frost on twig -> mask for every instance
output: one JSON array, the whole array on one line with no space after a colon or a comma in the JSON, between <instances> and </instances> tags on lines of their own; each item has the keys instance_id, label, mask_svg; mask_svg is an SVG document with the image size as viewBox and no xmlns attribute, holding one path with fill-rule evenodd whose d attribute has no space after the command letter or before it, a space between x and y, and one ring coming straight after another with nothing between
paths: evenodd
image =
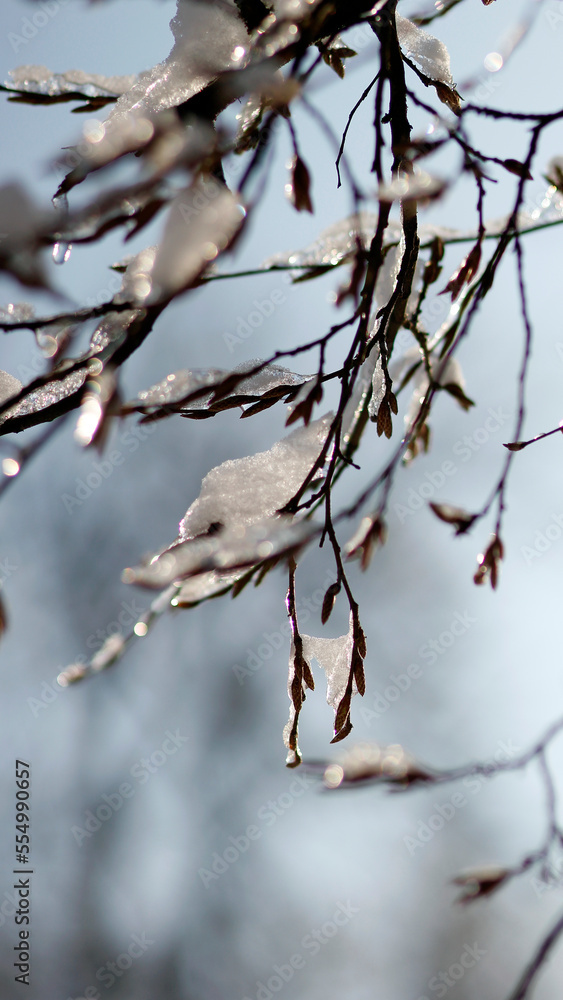
<instances>
[{"instance_id":1,"label":"frost on twig","mask_svg":"<svg viewBox=\"0 0 563 1000\"><path fill-rule=\"evenodd\" d=\"M170 374L159 383L139 393L137 397L122 406L122 414L137 412L143 414L146 420L156 419L179 412L182 416L200 418L214 415L226 409L245 406L240 416L249 416L273 405L283 398L287 403L312 376L302 376L283 367L254 359L244 363L231 372L222 369L182 370Z\"/></svg>"},{"instance_id":2,"label":"frost on twig","mask_svg":"<svg viewBox=\"0 0 563 1000\"><path fill-rule=\"evenodd\" d=\"M132 87L136 79L135 75L121 76L105 76L98 74L90 74L80 70L71 70L55 74L44 65L22 65L10 71L10 78L0 88L15 96L10 99L28 103L53 103L70 100L83 102L84 106L77 109L83 111L94 110L114 101Z\"/></svg>"}]
</instances>

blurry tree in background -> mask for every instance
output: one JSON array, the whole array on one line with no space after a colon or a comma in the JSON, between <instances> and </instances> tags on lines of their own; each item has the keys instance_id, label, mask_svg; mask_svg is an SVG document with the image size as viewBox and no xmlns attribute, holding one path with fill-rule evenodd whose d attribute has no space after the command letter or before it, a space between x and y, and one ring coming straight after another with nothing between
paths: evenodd
<instances>
[{"instance_id":1,"label":"blurry tree in background","mask_svg":"<svg viewBox=\"0 0 563 1000\"><path fill-rule=\"evenodd\" d=\"M533 337L526 282L526 234L563 223L563 158L544 163L537 152L544 132L563 119L563 109L499 110L473 99L479 80L456 81L447 48L437 37L442 19L461 3L474 4L474 18L488 14L476 0L445 0L407 19L396 0L352 0L180 0L172 25L176 43L165 62L136 77L107 77L21 65L4 88L10 101L35 104L67 103L89 116L80 141L57 155L62 178L50 206L38 206L20 183L0 188L0 266L31 291L50 289L43 253L64 265L74 247L97 241L116 228L126 241L163 216L160 243L110 265L123 278L111 300L40 316L28 301L4 305L0 325L7 332L32 330L45 365L25 386L6 371L0 375L2 435L26 434L5 439L1 492L25 475L25 465L63 424L80 446L99 450L95 478L112 471L115 452L103 448L112 424L134 415L143 427L174 416L209 420L227 408L248 419L271 407L287 406L288 435L264 452L226 462L211 470L180 524L179 536L153 557L123 572L125 581L157 593L127 634L112 634L88 663L72 664L58 679L64 687L113 664L168 608L183 608L260 583L274 567L288 567L289 718L284 734L288 766L317 770L329 790L380 782L407 790L536 766L545 784L548 805L546 840L513 867L475 869L458 876L464 903L495 891L525 871L544 881L553 878L550 860L563 844L546 750L563 725L558 719L528 751L447 771L420 764L403 746L358 745L335 761L310 762L298 746L298 724L306 693L314 688L311 661L325 669L329 704L334 711L334 744L347 738L353 728L354 696L366 693L364 666L369 640L361 625L361 603L349 580L348 561L358 559L364 572L386 539L388 514L399 469L431 448L431 425L437 399L471 410L457 349L470 337L484 297L494 295L500 267L516 268L522 336L514 423L483 505L467 509L435 498L431 510L459 536L473 533L480 549L473 582L497 589L507 536L503 525L511 471L520 451L561 427L524 439L526 385ZM300 345L228 369L179 370L127 401L120 393L120 370L148 336L158 337L158 320L171 303L197 289L224 296L247 276L280 272L291 282L312 282L334 271L334 323L328 329L303 315ZM281 253L238 274L230 257L249 225L268 226L260 207L280 131L287 130L293 150L284 191L297 212L323 212L307 162L307 136L294 123L297 106L334 146L335 184L347 191L351 213L305 248ZM347 603L349 632L337 638L304 635L297 620L300 553L313 545L330 550L334 569L322 601L322 622L327 624L336 602ZM474 123L482 118L520 127L525 155L496 155L473 144ZM484 62L490 76L514 59L542 4L528 3L529 14L518 22L505 0L506 39ZM318 70L328 64L349 94L349 118L343 136L336 132L328 103L314 96ZM516 984L511 1000L526 996L563 929L562 917L549 930ZM356 113L366 101L373 110L373 131L364 141L365 163L350 162L345 145ZM240 344L274 311L284 293L273 292L240 321L227 346ZM368 88L358 94L351 69L375 36L379 53ZM512 183L510 212L491 221L487 196L500 177ZM421 223L418 210L445 202L442 224ZM472 190L474 224L460 225L455 211ZM542 199L529 200L526 184L539 174L546 179ZM444 466L425 495L440 493L450 473ZM69 511L83 499L78 494L62 497ZM457 255L455 269L445 267L447 247ZM11 45L16 54L26 39L12 32ZM47 16L38 4L29 31ZM396 504L400 522L413 511Z\"/></svg>"}]
</instances>

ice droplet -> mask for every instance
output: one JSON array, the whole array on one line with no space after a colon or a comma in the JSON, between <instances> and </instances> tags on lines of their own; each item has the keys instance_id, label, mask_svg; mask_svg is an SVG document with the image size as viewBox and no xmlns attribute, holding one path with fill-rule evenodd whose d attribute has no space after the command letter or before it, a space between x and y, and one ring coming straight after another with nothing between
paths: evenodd
<instances>
[{"instance_id":1,"label":"ice droplet","mask_svg":"<svg viewBox=\"0 0 563 1000\"><path fill-rule=\"evenodd\" d=\"M52 254L53 260L56 264L61 265L67 262L70 256L73 244L62 241L54 242Z\"/></svg>"}]
</instances>

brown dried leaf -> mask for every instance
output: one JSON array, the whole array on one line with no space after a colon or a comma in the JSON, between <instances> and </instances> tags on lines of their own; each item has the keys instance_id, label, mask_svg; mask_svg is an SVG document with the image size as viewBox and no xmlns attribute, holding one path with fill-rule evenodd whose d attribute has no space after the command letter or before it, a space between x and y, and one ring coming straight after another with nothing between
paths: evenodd
<instances>
[{"instance_id":1,"label":"brown dried leaf","mask_svg":"<svg viewBox=\"0 0 563 1000\"><path fill-rule=\"evenodd\" d=\"M429 449L431 434L430 427L425 423L417 429L416 433L409 443L403 457L403 462L406 466L421 452L427 453Z\"/></svg>"},{"instance_id":2,"label":"brown dried leaf","mask_svg":"<svg viewBox=\"0 0 563 1000\"><path fill-rule=\"evenodd\" d=\"M475 521L476 515L471 514L463 509L449 504L430 502L429 505L432 510L439 519L455 526L457 535L467 532Z\"/></svg>"},{"instance_id":3,"label":"brown dried leaf","mask_svg":"<svg viewBox=\"0 0 563 1000\"><path fill-rule=\"evenodd\" d=\"M528 446L531 442L527 442L517 441L518 442L505 443L502 445L510 451L516 452L521 450Z\"/></svg>"},{"instance_id":4,"label":"brown dried leaf","mask_svg":"<svg viewBox=\"0 0 563 1000\"><path fill-rule=\"evenodd\" d=\"M463 904L467 903L496 891L506 880L510 873L509 869L498 867L475 869L459 875L452 880L454 884L462 887L462 891L457 901Z\"/></svg>"},{"instance_id":5,"label":"brown dried leaf","mask_svg":"<svg viewBox=\"0 0 563 1000\"><path fill-rule=\"evenodd\" d=\"M252 397L240 394L241 395L233 395L226 398L215 401L210 401L209 406L209 410L214 413L222 412L222 411L234 408L240 407L252 401Z\"/></svg>"},{"instance_id":6,"label":"brown dried leaf","mask_svg":"<svg viewBox=\"0 0 563 1000\"><path fill-rule=\"evenodd\" d=\"M319 43L318 47L324 61L328 66L334 70L342 80L345 75L345 68L343 60L358 55L355 51L343 44L336 43L325 45Z\"/></svg>"},{"instance_id":7,"label":"brown dried leaf","mask_svg":"<svg viewBox=\"0 0 563 1000\"><path fill-rule=\"evenodd\" d=\"M377 433L380 437L384 434L389 440L392 436L392 422L390 401L386 395L380 405L377 417Z\"/></svg>"},{"instance_id":8,"label":"brown dried leaf","mask_svg":"<svg viewBox=\"0 0 563 1000\"><path fill-rule=\"evenodd\" d=\"M4 633L8 626L8 617L4 600L0 594L0 638Z\"/></svg>"},{"instance_id":9,"label":"brown dried leaf","mask_svg":"<svg viewBox=\"0 0 563 1000\"><path fill-rule=\"evenodd\" d=\"M464 285L469 283L477 271L481 260L481 242L478 240L462 263L459 268L451 277L446 286L440 294L451 294L451 298L452 302L456 300L460 293Z\"/></svg>"},{"instance_id":10,"label":"brown dried leaf","mask_svg":"<svg viewBox=\"0 0 563 1000\"><path fill-rule=\"evenodd\" d=\"M529 180L534 180L527 166L523 163L515 159L509 158L502 161L505 169L519 177Z\"/></svg>"},{"instance_id":11,"label":"brown dried leaf","mask_svg":"<svg viewBox=\"0 0 563 1000\"><path fill-rule=\"evenodd\" d=\"M432 240L430 257L425 266L423 278L425 286L433 284L438 278L442 270L440 263L444 255L444 244L441 238L437 236Z\"/></svg>"},{"instance_id":12,"label":"brown dried leaf","mask_svg":"<svg viewBox=\"0 0 563 1000\"><path fill-rule=\"evenodd\" d=\"M352 692L350 687L346 691L338 707L335 718L334 727L335 734L339 733L344 725L350 714L350 705Z\"/></svg>"},{"instance_id":13,"label":"brown dried leaf","mask_svg":"<svg viewBox=\"0 0 563 1000\"><path fill-rule=\"evenodd\" d=\"M459 116L461 113L461 97L455 88L452 88L443 83L437 82L433 82L437 95L442 103L443 103L455 114Z\"/></svg>"},{"instance_id":14,"label":"brown dried leaf","mask_svg":"<svg viewBox=\"0 0 563 1000\"><path fill-rule=\"evenodd\" d=\"M563 192L563 159L560 157L556 157L550 161L546 175L544 175L545 180L551 185L555 186L560 192Z\"/></svg>"},{"instance_id":15,"label":"brown dried leaf","mask_svg":"<svg viewBox=\"0 0 563 1000\"><path fill-rule=\"evenodd\" d=\"M302 682L301 676L297 677L297 669L291 685L291 693L292 701L297 714L300 710L304 700Z\"/></svg>"},{"instance_id":16,"label":"brown dried leaf","mask_svg":"<svg viewBox=\"0 0 563 1000\"><path fill-rule=\"evenodd\" d=\"M265 397L253 404L248 406L241 414L241 419L252 416L255 414L273 406L278 400L276 396L267 398L265 393Z\"/></svg>"},{"instance_id":17,"label":"brown dried leaf","mask_svg":"<svg viewBox=\"0 0 563 1000\"><path fill-rule=\"evenodd\" d=\"M499 569L499 564L504 555L504 546L499 536L495 534L485 553L481 554L478 559L478 566L473 578L476 585L483 585L489 577L492 589L496 589L498 581Z\"/></svg>"},{"instance_id":18,"label":"brown dried leaf","mask_svg":"<svg viewBox=\"0 0 563 1000\"><path fill-rule=\"evenodd\" d=\"M347 560L361 557L361 568L363 572L368 568L375 546L384 543L386 539L386 526L382 518L365 516L362 520L358 529L346 545L344 550Z\"/></svg>"},{"instance_id":19,"label":"brown dried leaf","mask_svg":"<svg viewBox=\"0 0 563 1000\"><path fill-rule=\"evenodd\" d=\"M311 187L311 181L309 172L306 165L300 156L295 156L291 168L291 183L286 186L286 191L291 202L297 211L307 211L311 213L314 211L310 193Z\"/></svg>"},{"instance_id":20,"label":"brown dried leaf","mask_svg":"<svg viewBox=\"0 0 563 1000\"><path fill-rule=\"evenodd\" d=\"M251 570L246 573L238 580L232 585L231 592L231 596L234 600L242 591L250 581L255 571L255 567L252 567Z\"/></svg>"},{"instance_id":21,"label":"brown dried leaf","mask_svg":"<svg viewBox=\"0 0 563 1000\"><path fill-rule=\"evenodd\" d=\"M361 658L365 659L367 652L367 646L366 641L365 634L359 622L355 625L354 634L354 639L357 645L358 651Z\"/></svg>"},{"instance_id":22,"label":"brown dried leaf","mask_svg":"<svg viewBox=\"0 0 563 1000\"><path fill-rule=\"evenodd\" d=\"M334 744L341 741L347 737L352 730L353 727L349 715L342 728L338 731L330 742Z\"/></svg>"},{"instance_id":23,"label":"brown dried leaf","mask_svg":"<svg viewBox=\"0 0 563 1000\"><path fill-rule=\"evenodd\" d=\"M337 292L336 305L338 307L348 298L352 298L355 303L358 299L359 293L363 283L367 266L367 262L362 254L357 253L354 260L354 264L349 281L341 286Z\"/></svg>"},{"instance_id":24,"label":"brown dried leaf","mask_svg":"<svg viewBox=\"0 0 563 1000\"><path fill-rule=\"evenodd\" d=\"M352 662L352 668L358 692L363 698L366 688L365 675L362 656L358 654L359 655L354 656Z\"/></svg>"},{"instance_id":25,"label":"brown dried leaf","mask_svg":"<svg viewBox=\"0 0 563 1000\"><path fill-rule=\"evenodd\" d=\"M476 404L463 392L461 386L457 383L447 383L442 386L442 388L454 397L464 411L467 411Z\"/></svg>"},{"instance_id":26,"label":"brown dried leaf","mask_svg":"<svg viewBox=\"0 0 563 1000\"><path fill-rule=\"evenodd\" d=\"M321 402L323 397L323 389L321 383L317 381L311 390L304 399L293 408L286 421L286 426L291 425L301 418L303 419L305 426L308 426L311 418L314 405Z\"/></svg>"},{"instance_id":27,"label":"brown dried leaf","mask_svg":"<svg viewBox=\"0 0 563 1000\"><path fill-rule=\"evenodd\" d=\"M325 594L322 605L321 618L322 624L326 624L332 612L337 596L341 589L340 583L333 583L328 588Z\"/></svg>"},{"instance_id":28,"label":"brown dried leaf","mask_svg":"<svg viewBox=\"0 0 563 1000\"><path fill-rule=\"evenodd\" d=\"M303 662L303 679L306 686L311 690L315 689L314 679L311 671L310 666L305 659Z\"/></svg>"}]
</instances>

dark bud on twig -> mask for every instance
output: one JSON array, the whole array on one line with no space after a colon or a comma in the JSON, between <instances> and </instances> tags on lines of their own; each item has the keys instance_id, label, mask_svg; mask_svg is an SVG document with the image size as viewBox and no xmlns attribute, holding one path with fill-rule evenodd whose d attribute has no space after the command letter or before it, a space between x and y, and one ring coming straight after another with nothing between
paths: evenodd
<instances>
[{"instance_id":1,"label":"dark bud on twig","mask_svg":"<svg viewBox=\"0 0 563 1000\"><path fill-rule=\"evenodd\" d=\"M364 572L369 566L374 549L378 545L384 544L387 532L385 523L379 516L375 517L366 516L362 520L357 531L344 547L344 553L348 560L361 558L361 568Z\"/></svg>"},{"instance_id":2,"label":"dark bud on twig","mask_svg":"<svg viewBox=\"0 0 563 1000\"><path fill-rule=\"evenodd\" d=\"M483 585L489 577L493 590L497 587L500 560L502 560L504 554L504 550L502 542L499 536L495 534L485 553L479 555L478 560L478 567L474 576L474 584Z\"/></svg>"},{"instance_id":3,"label":"dark bud on twig","mask_svg":"<svg viewBox=\"0 0 563 1000\"><path fill-rule=\"evenodd\" d=\"M297 211L307 211L311 213L314 211L310 193L311 185L311 181L309 171L301 157L297 155L294 158L290 167L291 173L291 182L286 185L286 192L291 202Z\"/></svg>"},{"instance_id":4,"label":"dark bud on twig","mask_svg":"<svg viewBox=\"0 0 563 1000\"><path fill-rule=\"evenodd\" d=\"M324 625L327 622L332 612L337 596L340 591L341 587L340 583L334 583L328 587L323 600L321 615L321 620Z\"/></svg>"},{"instance_id":5,"label":"dark bud on twig","mask_svg":"<svg viewBox=\"0 0 563 1000\"><path fill-rule=\"evenodd\" d=\"M503 163L505 169L519 177L529 180L534 180L527 166L520 161L510 158L503 160Z\"/></svg>"},{"instance_id":6,"label":"dark bud on twig","mask_svg":"<svg viewBox=\"0 0 563 1000\"><path fill-rule=\"evenodd\" d=\"M452 302L457 299L464 285L468 284L476 273L480 264L481 256L481 244L478 240L467 256L462 262L458 270L452 276L443 290L440 294L450 294Z\"/></svg>"},{"instance_id":7,"label":"dark bud on twig","mask_svg":"<svg viewBox=\"0 0 563 1000\"><path fill-rule=\"evenodd\" d=\"M467 903L493 892L503 884L510 873L508 869L497 867L489 867L491 868L473 869L459 875L452 880L454 884L462 887L462 891L457 900L461 903Z\"/></svg>"},{"instance_id":8,"label":"dark bud on twig","mask_svg":"<svg viewBox=\"0 0 563 1000\"><path fill-rule=\"evenodd\" d=\"M451 524L456 528L456 536L465 533L471 528L477 516L470 513L461 508L445 503L440 503L430 502L429 506L437 517L446 523Z\"/></svg>"},{"instance_id":9,"label":"dark bud on twig","mask_svg":"<svg viewBox=\"0 0 563 1000\"><path fill-rule=\"evenodd\" d=\"M325 786L330 789L349 786L366 782L382 782L405 787L417 782L433 781L433 775L398 744L383 746L376 744L362 743L353 747L339 762L330 764L325 768L324 779Z\"/></svg>"}]
</instances>

